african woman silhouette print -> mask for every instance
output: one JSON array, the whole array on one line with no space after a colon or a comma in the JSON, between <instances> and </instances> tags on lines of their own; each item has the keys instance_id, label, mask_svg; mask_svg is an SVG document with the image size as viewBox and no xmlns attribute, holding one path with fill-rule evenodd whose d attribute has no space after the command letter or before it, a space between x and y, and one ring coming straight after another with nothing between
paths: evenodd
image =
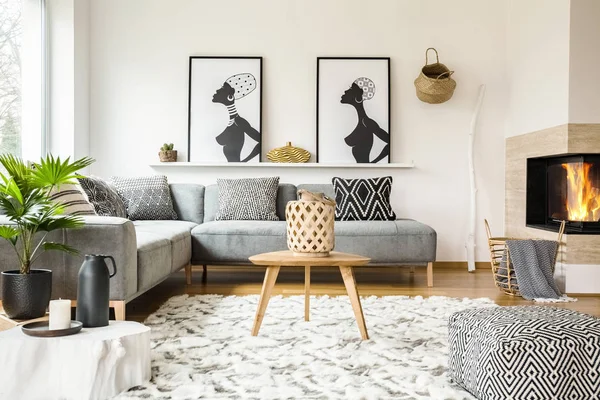
<instances>
[{"instance_id":1,"label":"african woman silhouette print","mask_svg":"<svg viewBox=\"0 0 600 400\"><path fill-rule=\"evenodd\" d=\"M345 91L341 98L341 103L350 105L354 107L357 113L358 119L357 125L353 131L349 135L344 138L345 143L352 148L352 153L357 163L377 163L390 155L390 137L389 133L382 129L377 122L370 118L367 114L364 107L364 102L372 99L375 94L375 85L371 79L364 77L360 77L353 82L350 88ZM375 137L377 137L386 144L378 156L370 161L370 154L373 147Z\"/></svg>"},{"instance_id":2,"label":"african woman silhouette print","mask_svg":"<svg viewBox=\"0 0 600 400\"><path fill-rule=\"evenodd\" d=\"M229 116L229 120L227 126L222 133L217 136L216 140L219 145L223 146L223 152L228 162L247 162L260 154L260 134L256 129L252 127L248 121L238 114L235 101L247 96L255 90L257 85L255 77L247 72L229 77L215 93L211 102L223 104L227 109ZM245 142L249 138L257 142L251 153L242 159L242 152Z\"/></svg>"}]
</instances>

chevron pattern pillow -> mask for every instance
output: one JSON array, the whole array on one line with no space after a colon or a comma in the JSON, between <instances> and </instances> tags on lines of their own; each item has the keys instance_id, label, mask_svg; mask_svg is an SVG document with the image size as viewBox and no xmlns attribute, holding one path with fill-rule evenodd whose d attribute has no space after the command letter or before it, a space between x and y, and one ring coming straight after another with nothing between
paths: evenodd
<instances>
[{"instance_id":1,"label":"chevron pattern pillow","mask_svg":"<svg viewBox=\"0 0 600 400\"><path fill-rule=\"evenodd\" d=\"M272 177L268 178L225 179L217 179L217 183L219 190L219 206L215 220L251 220L278 221L279 219L276 213L276 203L279 180L279 177Z\"/></svg>"},{"instance_id":2,"label":"chevron pattern pillow","mask_svg":"<svg viewBox=\"0 0 600 400\"><path fill-rule=\"evenodd\" d=\"M127 217L131 220L176 220L177 216L173 204L167 179L165 175L153 175L155 176L135 177L130 178L118 177L112 177L111 181L117 192L124 201L127 211Z\"/></svg>"},{"instance_id":3,"label":"chevron pattern pillow","mask_svg":"<svg viewBox=\"0 0 600 400\"><path fill-rule=\"evenodd\" d=\"M390 196L392 185L392 176L366 179L346 179L335 177L332 179L336 200L335 219L341 221L361 221L384 220L395 220L396 216L390 204Z\"/></svg>"}]
</instances>

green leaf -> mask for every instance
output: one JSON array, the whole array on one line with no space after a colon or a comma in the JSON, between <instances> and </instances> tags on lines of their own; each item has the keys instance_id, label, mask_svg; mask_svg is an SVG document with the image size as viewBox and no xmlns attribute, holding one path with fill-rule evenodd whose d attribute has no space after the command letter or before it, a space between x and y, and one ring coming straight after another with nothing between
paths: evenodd
<instances>
[{"instance_id":1,"label":"green leaf","mask_svg":"<svg viewBox=\"0 0 600 400\"><path fill-rule=\"evenodd\" d=\"M64 244L53 242L45 242L43 245L44 250L46 251L50 250L61 251L71 254L76 254L80 253L74 248L70 246Z\"/></svg>"},{"instance_id":2,"label":"green leaf","mask_svg":"<svg viewBox=\"0 0 600 400\"><path fill-rule=\"evenodd\" d=\"M16 245L20 232L15 228L11 226L6 225L2 225L1 227L0 225L0 237L1 237L7 240L14 246Z\"/></svg>"},{"instance_id":3,"label":"green leaf","mask_svg":"<svg viewBox=\"0 0 600 400\"><path fill-rule=\"evenodd\" d=\"M55 158L49 154L46 158L42 158L39 164L35 164L35 167L32 171L32 183L39 188L46 188L59 187L63 184L70 184L75 183L75 179L82 176L76 172L94 163L94 159L87 157L71 162L69 157L63 161L59 157Z\"/></svg>"},{"instance_id":4,"label":"green leaf","mask_svg":"<svg viewBox=\"0 0 600 400\"><path fill-rule=\"evenodd\" d=\"M38 230L48 232L60 229L73 229L82 227L84 224L83 219L80 217L72 215L66 215L62 216L43 218L38 225L39 226Z\"/></svg>"}]
</instances>

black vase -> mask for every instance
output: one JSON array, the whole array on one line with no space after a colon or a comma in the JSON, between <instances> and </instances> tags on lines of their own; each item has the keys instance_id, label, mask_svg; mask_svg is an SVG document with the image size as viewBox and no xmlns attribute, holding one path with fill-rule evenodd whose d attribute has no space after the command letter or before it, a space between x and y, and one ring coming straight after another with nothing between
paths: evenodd
<instances>
[{"instance_id":1,"label":"black vase","mask_svg":"<svg viewBox=\"0 0 600 400\"><path fill-rule=\"evenodd\" d=\"M100 255L86 255L78 275L77 303L76 310L76 320L81 322L84 327L100 327L108 325L109 317L109 279L115 275L117 270L114 258L112 256ZM113 273L109 274L108 267L105 260L110 259L114 268Z\"/></svg>"},{"instance_id":2,"label":"black vase","mask_svg":"<svg viewBox=\"0 0 600 400\"><path fill-rule=\"evenodd\" d=\"M29 274L21 274L19 270L4 271L1 273L2 279L2 305L7 316L12 319L20 319L24 320L38 318L44 316L51 298L52 286L52 271L43 269L31 269Z\"/></svg>"}]
</instances>

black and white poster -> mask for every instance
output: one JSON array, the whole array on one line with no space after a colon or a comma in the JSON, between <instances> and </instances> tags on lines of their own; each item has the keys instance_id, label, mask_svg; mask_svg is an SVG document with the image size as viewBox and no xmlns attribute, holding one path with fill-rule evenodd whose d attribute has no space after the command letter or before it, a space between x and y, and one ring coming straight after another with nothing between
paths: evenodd
<instances>
[{"instance_id":1,"label":"black and white poster","mask_svg":"<svg viewBox=\"0 0 600 400\"><path fill-rule=\"evenodd\" d=\"M359 58L319 57L317 61L317 161L323 163L390 163L390 58Z\"/></svg>"},{"instance_id":2,"label":"black and white poster","mask_svg":"<svg viewBox=\"0 0 600 400\"><path fill-rule=\"evenodd\" d=\"M217 57L191 56L189 66L189 107L188 124L189 138L188 161L212 163L243 162L256 163L261 161L262 77L262 57Z\"/></svg>"}]
</instances>

